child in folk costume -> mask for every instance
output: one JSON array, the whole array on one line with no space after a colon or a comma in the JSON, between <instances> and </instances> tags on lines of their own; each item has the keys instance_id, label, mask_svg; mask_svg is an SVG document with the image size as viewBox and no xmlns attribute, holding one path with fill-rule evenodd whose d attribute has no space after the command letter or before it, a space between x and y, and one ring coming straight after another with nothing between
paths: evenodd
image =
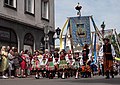
<instances>
[{"instance_id":1,"label":"child in folk costume","mask_svg":"<svg viewBox=\"0 0 120 85\"><path fill-rule=\"evenodd\" d=\"M36 72L36 74L35 78L38 79L39 79L39 76L40 66L39 53L36 51L34 56L31 62L32 66L32 70Z\"/></svg>"}]
</instances>

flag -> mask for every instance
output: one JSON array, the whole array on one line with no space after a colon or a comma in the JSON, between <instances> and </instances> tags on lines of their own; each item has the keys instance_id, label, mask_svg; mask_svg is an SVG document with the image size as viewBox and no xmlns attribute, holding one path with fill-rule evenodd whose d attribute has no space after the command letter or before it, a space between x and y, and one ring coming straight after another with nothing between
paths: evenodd
<instances>
[{"instance_id":1,"label":"flag","mask_svg":"<svg viewBox=\"0 0 120 85\"><path fill-rule=\"evenodd\" d=\"M69 18L70 22L71 33L72 37L73 45L78 45L79 43L80 46L84 46L84 44L86 44L90 45L91 43L91 39L90 24L90 20L89 16L82 16L80 17L71 17Z\"/></svg>"},{"instance_id":2,"label":"flag","mask_svg":"<svg viewBox=\"0 0 120 85\"><path fill-rule=\"evenodd\" d=\"M95 32L94 44L94 59L95 59L94 63L98 62L97 61L97 57L96 46L96 34Z\"/></svg>"},{"instance_id":3,"label":"flag","mask_svg":"<svg viewBox=\"0 0 120 85\"><path fill-rule=\"evenodd\" d=\"M66 51L66 44L67 34L68 32L66 32L66 34L64 40L64 48ZM70 21L68 21L67 30L68 31L68 30L70 26Z\"/></svg>"}]
</instances>

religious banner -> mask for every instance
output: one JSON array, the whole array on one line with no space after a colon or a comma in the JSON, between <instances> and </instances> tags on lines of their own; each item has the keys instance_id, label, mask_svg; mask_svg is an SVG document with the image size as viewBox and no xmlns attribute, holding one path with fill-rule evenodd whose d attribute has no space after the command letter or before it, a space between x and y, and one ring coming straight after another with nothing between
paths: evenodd
<instances>
[{"instance_id":1,"label":"religious banner","mask_svg":"<svg viewBox=\"0 0 120 85\"><path fill-rule=\"evenodd\" d=\"M91 39L90 24L90 17L88 16L83 16L79 17L71 17L69 18L71 33L72 37L73 45L78 45L79 43L80 46L84 46L84 44L86 44L90 45L91 43Z\"/></svg>"}]
</instances>

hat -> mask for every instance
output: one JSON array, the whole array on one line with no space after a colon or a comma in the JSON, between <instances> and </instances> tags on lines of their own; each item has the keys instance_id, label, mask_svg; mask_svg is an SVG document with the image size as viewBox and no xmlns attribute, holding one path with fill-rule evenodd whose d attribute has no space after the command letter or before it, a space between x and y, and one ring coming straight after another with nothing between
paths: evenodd
<instances>
[{"instance_id":1,"label":"hat","mask_svg":"<svg viewBox=\"0 0 120 85\"><path fill-rule=\"evenodd\" d=\"M109 43L109 39L108 38L104 38L103 41L107 40Z\"/></svg>"}]
</instances>

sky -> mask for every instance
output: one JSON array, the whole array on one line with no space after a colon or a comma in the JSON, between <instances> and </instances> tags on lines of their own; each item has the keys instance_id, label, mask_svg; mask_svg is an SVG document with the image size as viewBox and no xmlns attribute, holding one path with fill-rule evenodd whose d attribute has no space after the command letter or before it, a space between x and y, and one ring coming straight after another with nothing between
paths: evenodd
<instances>
[{"instance_id":1,"label":"sky","mask_svg":"<svg viewBox=\"0 0 120 85\"><path fill-rule=\"evenodd\" d=\"M105 25L105 29L109 29L113 28L117 30L117 33L120 33L120 21L119 23L120 19L119 21L120 17L120 4L119 6L120 0L55 0L55 28L59 27L62 28L64 24L67 19L67 17L72 17L77 16L77 11L75 9L76 4L77 6L78 1L82 7L81 12L82 16L89 16L93 15L94 20L98 28L101 29L101 27L100 27L103 21L104 21L106 26ZM94 31L93 29L90 30Z\"/></svg>"}]
</instances>

